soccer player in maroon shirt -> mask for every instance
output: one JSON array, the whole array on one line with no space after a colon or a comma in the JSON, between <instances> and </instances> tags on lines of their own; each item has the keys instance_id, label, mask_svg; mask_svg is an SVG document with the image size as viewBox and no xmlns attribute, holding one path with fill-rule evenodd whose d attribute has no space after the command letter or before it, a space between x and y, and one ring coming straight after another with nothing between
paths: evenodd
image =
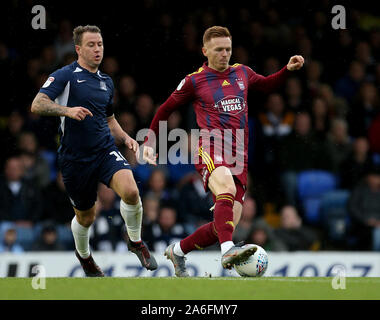
<instances>
[{"instance_id":1,"label":"soccer player in maroon shirt","mask_svg":"<svg viewBox=\"0 0 380 320\"><path fill-rule=\"evenodd\" d=\"M214 211L214 221L200 227L191 235L177 243L169 245L165 251L165 256L173 262L176 276L183 277L189 276L186 270L184 255L193 250L207 247L219 241L222 255L222 266L229 269L235 264L245 260L256 251L256 245L235 245L232 240L232 232L240 219L247 180L248 154L248 110L247 99L248 89L270 92L283 84L289 73L302 67L304 62L303 57L298 55L291 57L287 65L275 74L265 77L256 73L247 66L239 64L229 65L232 52L232 38L228 29L224 27L215 26L206 30L203 37L203 46L202 51L207 60L201 68L185 77L164 104L160 106L149 128L157 135L159 130L159 121L167 120L171 112L188 103L192 103L196 115L197 123L201 130L197 157L199 161L195 161L195 167L203 178L204 187L213 193L215 202ZM156 164L156 157L150 143L149 134L143 148L143 159L152 164Z\"/></svg>"}]
</instances>

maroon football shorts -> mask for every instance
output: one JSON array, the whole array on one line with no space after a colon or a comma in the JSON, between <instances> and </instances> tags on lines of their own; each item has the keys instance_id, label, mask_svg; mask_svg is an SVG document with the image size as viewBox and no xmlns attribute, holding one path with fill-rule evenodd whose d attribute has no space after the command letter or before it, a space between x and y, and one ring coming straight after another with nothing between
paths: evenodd
<instances>
[{"instance_id":1,"label":"maroon football shorts","mask_svg":"<svg viewBox=\"0 0 380 320\"><path fill-rule=\"evenodd\" d=\"M208 184L208 180L212 172L218 167L223 166L227 167L231 167L231 164L228 164L223 161L216 163L212 160L214 159L212 152L210 154L201 147L200 146L198 156L199 154L198 164L194 164L196 169L202 178L204 188L206 192L209 191ZM244 201L244 198L246 190L246 185L243 185L239 178L233 176L235 182L236 190L235 200L239 202L243 205ZM215 195L213 195L214 203L215 201Z\"/></svg>"}]
</instances>

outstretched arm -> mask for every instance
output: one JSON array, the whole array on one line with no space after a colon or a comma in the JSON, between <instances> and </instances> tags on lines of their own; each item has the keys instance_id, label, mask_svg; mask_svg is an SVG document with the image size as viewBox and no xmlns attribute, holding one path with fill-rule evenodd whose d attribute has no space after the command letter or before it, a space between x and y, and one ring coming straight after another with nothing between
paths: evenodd
<instances>
[{"instance_id":1,"label":"outstretched arm","mask_svg":"<svg viewBox=\"0 0 380 320\"><path fill-rule=\"evenodd\" d=\"M303 67L304 62L304 57L297 55L291 57L287 65L277 72L266 77L256 73L250 69L250 75L249 82L249 86L257 90L262 91L267 93L272 92L285 82L289 74L289 72L298 70Z\"/></svg>"}]
</instances>

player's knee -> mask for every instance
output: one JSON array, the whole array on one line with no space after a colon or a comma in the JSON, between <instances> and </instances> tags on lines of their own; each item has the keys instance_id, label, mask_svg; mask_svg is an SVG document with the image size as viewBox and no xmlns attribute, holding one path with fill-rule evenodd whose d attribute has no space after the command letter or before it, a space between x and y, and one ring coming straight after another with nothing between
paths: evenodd
<instances>
[{"instance_id":1,"label":"player's knee","mask_svg":"<svg viewBox=\"0 0 380 320\"><path fill-rule=\"evenodd\" d=\"M122 199L125 203L132 204L136 204L139 200L139 192L138 188L128 188L124 193Z\"/></svg>"},{"instance_id":2,"label":"player's knee","mask_svg":"<svg viewBox=\"0 0 380 320\"><path fill-rule=\"evenodd\" d=\"M94 223L95 219L95 215L77 215L77 219L78 223L84 227L89 227Z\"/></svg>"}]
</instances>

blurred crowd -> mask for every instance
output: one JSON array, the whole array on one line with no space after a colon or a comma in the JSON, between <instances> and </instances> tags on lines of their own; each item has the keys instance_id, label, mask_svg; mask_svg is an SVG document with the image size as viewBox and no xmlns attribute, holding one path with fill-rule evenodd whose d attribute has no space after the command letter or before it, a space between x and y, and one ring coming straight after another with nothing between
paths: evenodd
<instances>
[{"instance_id":1,"label":"blurred crowd","mask_svg":"<svg viewBox=\"0 0 380 320\"><path fill-rule=\"evenodd\" d=\"M249 93L249 182L241 221L234 232L234 240L258 244L270 251L323 250L380 250L380 17L361 7L347 8L347 29L335 30L331 27L331 1L318 1L318 5L308 1L297 7L277 1L258 1L248 6L236 4L216 7L195 5L184 10L165 1L150 0L136 4L144 23L132 12L125 13L125 19L117 20L114 12L106 12L97 23L102 30L105 44L105 56L100 69L112 77L115 84L114 108L116 117L123 129L135 139L138 130L149 127L155 112L185 76L200 67L205 59L201 54L201 38L205 29L213 25L223 25L229 28L233 37L233 54L231 62L249 65L259 74L268 75L277 71L288 62L290 56L300 53L306 60L303 70L294 73L279 90L268 95L255 92ZM47 31L36 31L23 24L19 16L13 15L16 27L0 37L0 73L8 79L3 87L0 115L1 166L0 189L0 251L20 252L34 250L73 250L74 245L69 226L74 213L68 199L56 161L56 154L59 143L58 130L59 118L41 117L30 112L31 101L52 71L76 60L72 37L73 26L86 23L78 14L68 15L66 10L57 3L56 13L48 18ZM138 165L123 147L120 148L132 165L144 207L143 238L152 250L162 252L168 244L189 234L206 221L212 220L212 196L204 191L200 177L191 164L160 165L156 167ZM334 191L344 191L346 196L340 221L334 226L342 231L340 238L330 231L333 216L310 221L300 197L297 183L298 175L306 170L318 170L329 173L337 179ZM112 190L99 184L96 221L92 228L91 243L92 250L113 251L126 251L126 232L119 210L119 199ZM188 105L170 115L167 129L182 128L188 132L197 127L192 106ZM13 33L25 32L26 42L16 41Z\"/></svg>"}]
</instances>

